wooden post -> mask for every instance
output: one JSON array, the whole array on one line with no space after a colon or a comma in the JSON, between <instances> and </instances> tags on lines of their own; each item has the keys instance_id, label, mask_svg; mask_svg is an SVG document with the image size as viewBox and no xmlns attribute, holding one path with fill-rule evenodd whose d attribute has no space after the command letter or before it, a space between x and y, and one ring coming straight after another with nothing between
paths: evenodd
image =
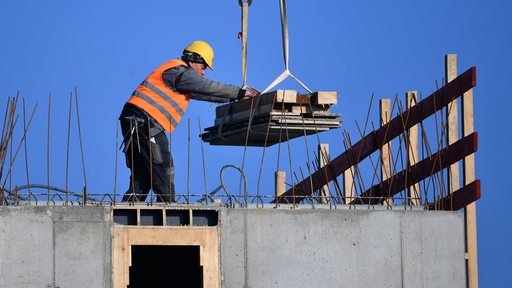
<instances>
[{"instance_id":1,"label":"wooden post","mask_svg":"<svg viewBox=\"0 0 512 288\"><path fill-rule=\"evenodd\" d=\"M329 157L329 144L319 144L318 146L319 164L318 162L320 168L326 165L328 161ZM321 204L326 204L330 202L331 195L330 190L329 182L327 182L327 184L322 187L319 191L320 196L318 202Z\"/></svg>"},{"instance_id":2,"label":"wooden post","mask_svg":"<svg viewBox=\"0 0 512 288\"><path fill-rule=\"evenodd\" d=\"M355 199L354 195L355 191L354 182L355 173L355 169L352 165L349 169L343 172L343 185L345 200L345 204L347 204L351 202L351 201Z\"/></svg>"},{"instance_id":3,"label":"wooden post","mask_svg":"<svg viewBox=\"0 0 512 288\"><path fill-rule=\"evenodd\" d=\"M407 137L405 142L407 149L407 167L410 167L418 162L418 125L415 125L408 129ZM408 196L410 200L410 205L421 205L421 198L420 185L417 183L408 187ZM406 91L406 97L407 109L409 109L417 103L417 91Z\"/></svg>"},{"instance_id":4,"label":"wooden post","mask_svg":"<svg viewBox=\"0 0 512 288\"><path fill-rule=\"evenodd\" d=\"M285 181L286 177L286 172L284 171L276 171L275 174L275 195L276 201L282 194L286 192L286 185Z\"/></svg>"},{"instance_id":5,"label":"wooden post","mask_svg":"<svg viewBox=\"0 0 512 288\"><path fill-rule=\"evenodd\" d=\"M451 145L458 140L458 105L457 100L453 100L447 107L447 145ZM447 83L451 81L457 77L457 58L456 54L447 54L445 58L445 75ZM448 172L448 177L449 193L452 193L460 188L459 164L454 164L449 167Z\"/></svg>"},{"instance_id":6,"label":"wooden post","mask_svg":"<svg viewBox=\"0 0 512 288\"><path fill-rule=\"evenodd\" d=\"M392 152L391 141L382 146L380 151L381 159L381 182L391 177L392 173L392 165L391 165L393 157L392 156ZM390 121L391 118L390 99L380 99L380 123L381 127ZM393 204L393 197L389 197L383 202L388 206Z\"/></svg>"},{"instance_id":7,"label":"wooden post","mask_svg":"<svg viewBox=\"0 0 512 288\"><path fill-rule=\"evenodd\" d=\"M478 268L477 245L476 210L476 202L473 202L464 209L465 217L466 254L465 255L468 275L467 276L468 281L467 286L470 288L478 288ZM473 97L473 90L471 89L464 93L461 98L462 122L462 133L464 137L474 132L474 120ZM464 158L462 170L463 168L464 186L475 180L475 164L474 155L472 154ZM451 81L453 79L453 75L457 76L457 54L447 54L445 62L446 60L447 81ZM457 184L459 184L458 179L459 179L458 170L457 168ZM449 186L454 187L452 183L454 177ZM449 74L452 78L447 77ZM455 190L450 190L451 192Z\"/></svg>"},{"instance_id":8,"label":"wooden post","mask_svg":"<svg viewBox=\"0 0 512 288\"><path fill-rule=\"evenodd\" d=\"M465 207L466 232L467 250L466 254L468 271L468 287L473 288L478 287L478 267L477 244L476 206L476 201ZM474 132L473 95L473 91L472 89L463 94L461 102L463 118L462 119L463 137ZM464 185L467 185L475 180L475 164L474 153L464 158L463 165Z\"/></svg>"}]
</instances>

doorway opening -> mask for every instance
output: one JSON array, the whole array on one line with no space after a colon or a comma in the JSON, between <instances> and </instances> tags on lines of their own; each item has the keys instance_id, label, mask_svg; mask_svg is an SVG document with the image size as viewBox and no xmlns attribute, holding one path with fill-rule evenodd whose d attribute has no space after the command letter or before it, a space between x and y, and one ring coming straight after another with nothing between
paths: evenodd
<instances>
[{"instance_id":1,"label":"doorway opening","mask_svg":"<svg viewBox=\"0 0 512 288\"><path fill-rule=\"evenodd\" d=\"M132 264L129 269L129 283L128 288L132 288L153 287L157 288L162 287L180 287L203 288L203 268L200 264L200 246L182 245L184 246L172 245L131 245L131 254Z\"/></svg>"}]
</instances>

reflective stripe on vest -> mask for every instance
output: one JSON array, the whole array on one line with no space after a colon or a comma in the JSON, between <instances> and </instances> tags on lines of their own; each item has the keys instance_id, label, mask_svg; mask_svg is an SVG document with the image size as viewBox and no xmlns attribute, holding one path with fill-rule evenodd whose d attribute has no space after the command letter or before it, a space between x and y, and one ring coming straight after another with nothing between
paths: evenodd
<instances>
[{"instance_id":1,"label":"reflective stripe on vest","mask_svg":"<svg viewBox=\"0 0 512 288\"><path fill-rule=\"evenodd\" d=\"M181 65L186 65L182 60L170 60L159 67L147 77L133 93L128 102L137 106L146 112L160 124L167 132L172 132L177 125L181 120L186 109L190 98L190 94L181 94L174 91L170 88L166 86L162 79L162 75L165 70Z\"/></svg>"}]
</instances>

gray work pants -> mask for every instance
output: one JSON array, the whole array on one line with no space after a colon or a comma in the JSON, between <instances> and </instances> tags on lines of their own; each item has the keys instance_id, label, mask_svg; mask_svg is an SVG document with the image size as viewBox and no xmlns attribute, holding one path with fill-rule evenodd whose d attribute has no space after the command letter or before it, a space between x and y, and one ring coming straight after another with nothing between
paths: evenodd
<instances>
[{"instance_id":1,"label":"gray work pants","mask_svg":"<svg viewBox=\"0 0 512 288\"><path fill-rule=\"evenodd\" d=\"M166 135L163 130L152 137L149 132L153 124L145 113L138 108L128 103L123 110L120 117L122 132L125 138L125 156L127 167L131 170L130 183L129 187L122 200L123 201L129 201L144 202L150 190L153 190L157 197L156 202L175 202L174 175L174 167L172 158L169 148L169 143Z\"/></svg>"}]
</instances>

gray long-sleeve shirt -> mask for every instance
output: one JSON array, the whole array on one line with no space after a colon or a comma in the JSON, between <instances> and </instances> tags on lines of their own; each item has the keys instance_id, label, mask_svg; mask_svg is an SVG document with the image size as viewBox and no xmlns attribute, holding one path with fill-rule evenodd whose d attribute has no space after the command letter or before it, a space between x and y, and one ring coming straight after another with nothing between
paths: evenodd
<instances>
[{"instance_id":1,"label":"gray long-sleeve shirt","mask_svg":"<svg viewBox=\"0 0 512 288\"><path fill-rule=\"evenodd\" d=\"M242 98L246 91L235 85L227 84L207 79L191 68L187 66L178 66L164 71L163 76L164 83L173 90L179 93L191 93L191 99L210 102L223 103Z\"/></svg>"}]
</instances>

